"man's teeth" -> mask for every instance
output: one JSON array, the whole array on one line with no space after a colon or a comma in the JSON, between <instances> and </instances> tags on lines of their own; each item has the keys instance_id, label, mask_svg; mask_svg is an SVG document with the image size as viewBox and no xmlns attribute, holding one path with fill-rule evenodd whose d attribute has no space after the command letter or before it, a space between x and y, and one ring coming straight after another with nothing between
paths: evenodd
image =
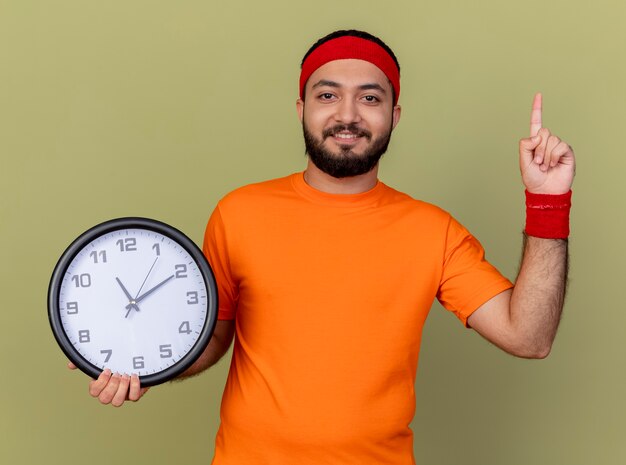
<instances>
[{"instance_id":1,"label":"man's teeth","mask_svg":"<svg viewBox=\"0 0 626 465\"><path fill-rule=\"evenodd\" d=\"M346 139L350 139L357 138L357 135L355 134L345 134L339 133L334 135L336 136L334 137Z\"/></svg>"}]
</instances>

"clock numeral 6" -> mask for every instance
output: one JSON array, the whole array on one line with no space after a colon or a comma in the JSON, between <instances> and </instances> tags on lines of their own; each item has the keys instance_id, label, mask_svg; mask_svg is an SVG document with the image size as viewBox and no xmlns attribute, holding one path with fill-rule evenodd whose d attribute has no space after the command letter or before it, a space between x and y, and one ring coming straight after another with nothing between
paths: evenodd
<instances>
[{"instance_id":1,"label":"clock numeral 6","mask_svg":"<svg viewBox=\"0 0 626 465\"><path fill-rule=\"evenodd\" d=\"M136 369L143 369L145 365L144 362L144 357L142 356L138 356L133 358L133 368Z\"/></svg>"},{"instance_id":2,"label":"clock numeral 6","mask_svg":"<svg viewBox=\"0 0 626 465\"><path fill-rule=\"evenodd\" d=\"M131 251L135 251L137 250L136 245L136 239L134 238L125 238L123 239L119 239L116 243L120 248L121 253L122 252Z\"/></svg>"},{"instance_id":3,"label":"clock numeral 6","mask_svg":"<svg viewBox=\"0 0 626 465\"><path fill-rule=\"evenodd\" d=\"M90 274L86 273L79 275L73 275L71 279L74 281L76 287L90 287L91 285L91 278Z\"/></svg>"},{"instance_id":4,"label":"clock numeral 6","mask_svg":"<svg viewBox=\"0 0 626 465\"><path fill-rule=\"evenodd\" d=\"M184 334L189 334L192 332L190 328L189 321L183 321L179 327L179 333Z\"/></svg>"},{"instance_id":5,"label":"clock numeral 6","mask_svg":"<svg viewBox=\"0 0 626 465\"><path fill-rule=\"evenodd\" d=\"M177 278L186 278L187 276L187 268L185 264L178 264L174 266L176 271L175 276Z\"/></svg>"},{"instance_id":6,"label":"clock numeral 6","mask_svg":"<svg viewBox=\"0 0 626 465\"><path fill-rule=\"evenodd\" d=\"M76 302L67 302L66 305L66 311L68 315L77 314L78 312L78 303Z\"/></svg>"},{"instance_id":7,"label":"clock numeral 6","mask_svg":"<svg viewBox=\"0 0 626 465\"><path fill-rule=\"evenodd\" d=\"M187 304L197 304L199 303L198 296L198 292L196 291L190 291L186 293L186 294L188 298L187 300Z\"/></svg>"},{"instance_id":8,"label":"clock numeral 6","mask_svg":"<svg viewBox=\"0 0 626 465\"><path fill-rule=\"evenodd\" d=\"M160 358L171 358L173 354L171 348L171 344L164 344L166 345L161 345L159 346L160 354Z\"/></svg>"}]
</instances>

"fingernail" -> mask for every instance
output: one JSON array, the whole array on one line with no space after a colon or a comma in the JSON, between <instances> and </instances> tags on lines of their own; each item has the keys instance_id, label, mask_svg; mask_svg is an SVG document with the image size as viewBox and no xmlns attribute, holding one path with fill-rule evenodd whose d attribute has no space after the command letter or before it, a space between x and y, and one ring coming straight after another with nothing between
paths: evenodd
<instances>
[{"instance_id":1,"label":"fingernail","mask_svg":"<svg viewBox=\"0 0 626 465\"><path fill-rule=\"evenodd\" d=\"M541 164L542 162L542 158L538 156L537 156L534 161L535 161L536 164Z\"/></svg>"},{"instance_id":2,"label":"fingernail","mask_svg":"<svg viewBox=\"0 0 626 465\"><path fill-rule=\"evenodd\" d=\"M540 136L538 135L537 135L533 137L532 136L531 141L534 143L538 142L540 140Z\"/></svg>"},{"instance_id":3,"label":"fingernail","mask_svg":"<svg viewBox=\"0 0 626 465\"><path fill-rule=\"evenodd\" d=\"M106 375L110 375L111 374L111 370L109 368L105 368L104 372L102 372Z\"/></svg>"}]
</instances>

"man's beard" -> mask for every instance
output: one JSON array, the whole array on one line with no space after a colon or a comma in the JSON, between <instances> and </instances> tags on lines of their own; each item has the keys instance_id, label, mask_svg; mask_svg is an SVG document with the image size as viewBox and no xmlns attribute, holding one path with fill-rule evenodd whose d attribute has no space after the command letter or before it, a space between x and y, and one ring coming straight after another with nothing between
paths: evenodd
<instances>
[{"instance_id":1,"label":"man's beard","mask_svg":"<svg viewBox=\"0 0 626 465\"><path fill-rule=\"evenodd\" d=\"M303 129L306 152L316 167L325 173L336 178L341 178L357 176L371 171L377 164L382 156L386 152L390 139L392 130L391 126L388 132L373 140L370 132L359 128L357 124L353 123L346 125L337 125L322 131L322 140L318 139L308 131L306 125L303 120ZM348 131L358 137L363 137L372 144L361 155L353 153L350 145L340 145L340 153L334 153L324 148L323 144L326 139L342 131Z\"/></svg>"}]
</instances>

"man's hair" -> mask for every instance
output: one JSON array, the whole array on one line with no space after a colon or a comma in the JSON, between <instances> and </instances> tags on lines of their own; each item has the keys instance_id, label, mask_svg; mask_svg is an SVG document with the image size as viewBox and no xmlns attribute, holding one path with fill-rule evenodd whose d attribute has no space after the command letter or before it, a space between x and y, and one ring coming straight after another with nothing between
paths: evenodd
<instances>
[{"instance_id":1,"label":"man's hair","mask_svg":"<svg viewBox=\"0 0 626 465\"><path fill-rule=\"evenodd\" d=\"M323 37L313 44L303 57L301 64L301 68L309 55L316 49L324 43L335 38L346 36L352 36L371 41L379 45L390 55L400 73L400 65L395 55L389 46L384 43L381 39L366 32L358 30L350 30L339 30L331 33ZM392 91L394 100L395 102L395 92L392 85ZM303 88L303 101L305 92Z\"/></svg>"}]
</instances>

